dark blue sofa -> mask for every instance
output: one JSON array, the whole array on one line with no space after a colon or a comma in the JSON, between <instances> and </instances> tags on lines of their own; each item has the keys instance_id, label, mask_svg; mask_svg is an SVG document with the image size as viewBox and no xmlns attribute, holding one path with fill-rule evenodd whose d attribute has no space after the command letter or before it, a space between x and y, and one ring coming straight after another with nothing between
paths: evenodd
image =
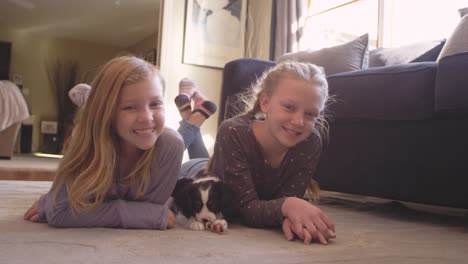
<instances>
[{"instance_id":1,"label":"dark blue sofa","mask_svg":"<svg viewBox=\"0 0 468 264\"><path fill-rule=\"evenodd\" d=\"M444 58L438 62L422 62L371 68L364 70L341 73L328 76L330 91L336 102L329 107L330 121L329 139L325 141L323 154L315 176L322 189L326 190L444 206L468 208L468 51ZM273 66L274 62L264 60L244 58L227 63L224 69L220 105L219 123L235 114L236 103L235 94L244 91L259 76L267 69Z\"/></svg>"}]
</instances>

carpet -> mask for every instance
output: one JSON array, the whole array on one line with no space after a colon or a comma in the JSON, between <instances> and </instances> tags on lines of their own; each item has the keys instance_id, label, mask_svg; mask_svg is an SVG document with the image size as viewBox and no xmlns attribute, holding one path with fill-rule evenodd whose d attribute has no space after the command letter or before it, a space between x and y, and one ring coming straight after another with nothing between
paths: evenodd
<instances>
[{"instance_id":1,"label":"carpet","mask_svg":"<svg viewBox=\"0 0 468 264\"><path fill-rule=\"evenodd\" d=\"M231 224L227 234L221 235L205 231L191 231L178 227L167 231L147 230L133 230L102 228L52 228L44 224L31 223L22 219L23 213L41 193L46 192L50 187L50 182L18 181L0 181L0 263L179 263L202 264L237 263L345 263L349 264L360 263L406 263L423 264L438 263L455 264L464 263L468 257L468 218L461 216L450 216L416 211L396 202L375 203L353 201L335 197L324 197L319 205L336 223L337 238L325 247L318 244L304 245L299 241L290 242L285 240L280 230L254 229L243 226L237 223Z\"/></svg>"}]
</instances>

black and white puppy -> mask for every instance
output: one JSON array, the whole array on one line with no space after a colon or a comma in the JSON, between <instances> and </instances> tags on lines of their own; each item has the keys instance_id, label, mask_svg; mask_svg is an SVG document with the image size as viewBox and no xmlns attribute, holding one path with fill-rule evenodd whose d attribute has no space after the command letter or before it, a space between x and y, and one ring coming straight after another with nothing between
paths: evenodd
<instances>
[{"instance_id":1,"label":"black and white puppy","mask_svg":"<svg viewBox=\"0 0 468 264\"><path fill-rule=\"evenodd\" d=\"M235 210L236 194L231 186L227 185L217 177L208 175L202 171L194 178L185 178L179 179L173 192L172 196L174 200L176 213L177 223L192 230L205 230L205 226L208 222L221 228L223 232L227 231L228 223L224 218L224 214L229 214Z\"/></svg>"}]
</instances>

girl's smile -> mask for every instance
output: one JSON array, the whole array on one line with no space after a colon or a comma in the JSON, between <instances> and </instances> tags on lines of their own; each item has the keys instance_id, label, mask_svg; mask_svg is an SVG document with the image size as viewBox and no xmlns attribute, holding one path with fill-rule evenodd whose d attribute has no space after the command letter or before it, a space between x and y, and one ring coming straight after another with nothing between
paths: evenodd
<instances>
[{"instance_id":1,"label":"girl's smile","mask_svg":"<svg viewBox=\"0 0 468 264\"><path fill-rule=\"evenodd\" d=\"M145 129L134 129L134 131L136 134L143 135L150 135L156 131L155 128L149 128Z\"/></svg>"},{"instance_id":2,"label":"girl's smile","mask_svg":"<svg viewBox=\"0 0 468 264\"><path fill-rule=\"evenodd\" d=\"M283 130L287 133L286 134L292 137L297 137L301 135L302 135L303 132L298 131L294 129L290 129L286 127L282 126Z\"/></svg>"}]
</instances>

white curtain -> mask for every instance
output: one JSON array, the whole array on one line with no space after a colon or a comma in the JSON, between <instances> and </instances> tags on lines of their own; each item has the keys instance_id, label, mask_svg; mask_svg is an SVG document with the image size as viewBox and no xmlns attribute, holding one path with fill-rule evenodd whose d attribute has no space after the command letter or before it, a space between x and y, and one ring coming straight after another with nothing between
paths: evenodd
<instances>
[{"instance_id":1,"label":"white curtain","mask_svg":"<svg viewBox=\"0 0 468 264\"><path fill-rule=\"evenodd\" d=\"M299 41L303 33L308 2L307 0L276 0L276 10L275 33L274 60L278 60L284 53L298 51Z\"/></svg>"}]
</instances>

